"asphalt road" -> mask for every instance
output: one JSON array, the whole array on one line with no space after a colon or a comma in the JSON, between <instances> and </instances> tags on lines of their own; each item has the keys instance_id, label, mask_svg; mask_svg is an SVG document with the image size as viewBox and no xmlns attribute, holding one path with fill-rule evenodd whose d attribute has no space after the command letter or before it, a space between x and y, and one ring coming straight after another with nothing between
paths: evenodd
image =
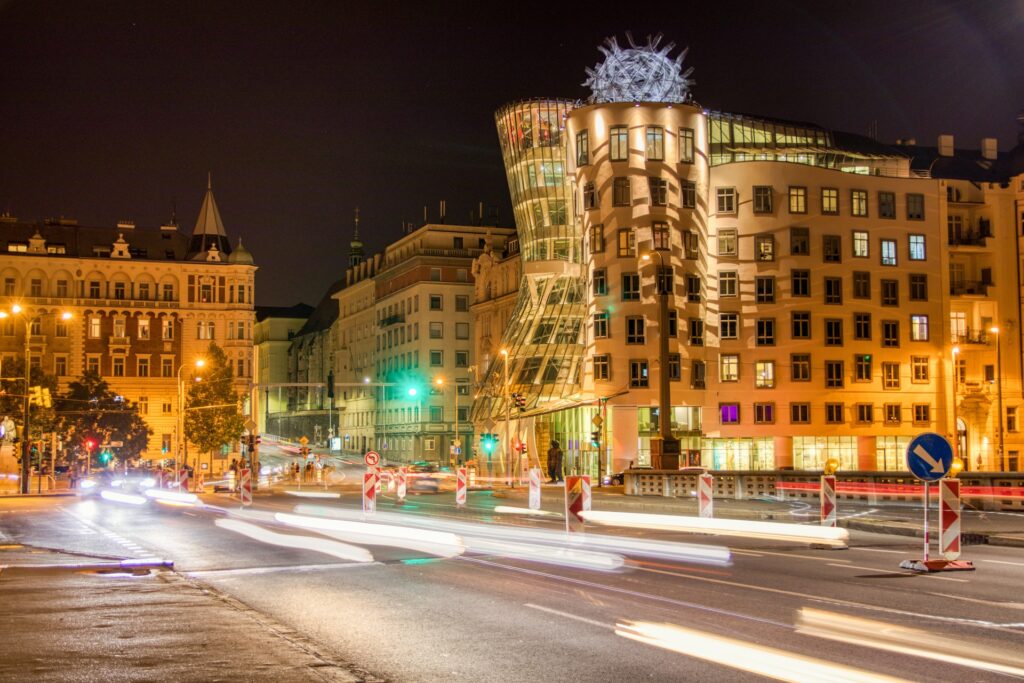
<instances>
[{"instance_id":1,"label":"asphalt road","mask_svg":"<svg viewBox=\"0 0 1024 683\"><path fill-rule=\"evenodd\" d=\"M814 550L805 543L616 528L588 529L587 538L609 535L667 543L657 551L605 550L564 542L564 522L554 517L534 518L500 512L498 506L516 504L487 492L470 492L469 510L456 510L452 494L417 496L403 506L384 496L371 530L361 527L354 494L324 500L262 494L244 514L228 496L206 496L207 508L128 505L100 499L0 501L0 543L18 543L95 556L169 558L177 571L296 630L338 659L383 679L401 681L472 680L500 681L759 680L763 674L789 680L890 680L878 676L935 681L1001 680L1024 674L1024 605L1019 588L1024 577L1024 551L973 545L965 549L978 571L917 576L897 568L900 560L921 555L918 541L853 532L849 550ZM671 553L713 553L728 549L727 562L687 561ZM385 535L384 521L413 532L413 540ZM614 564L618 557L625 561L617 570L582 568L572 563ZM309 523L335 525L318 531L294 526ZM503 528L521 532L516 539L496 535Z\"/></svg>"}]
</instances>

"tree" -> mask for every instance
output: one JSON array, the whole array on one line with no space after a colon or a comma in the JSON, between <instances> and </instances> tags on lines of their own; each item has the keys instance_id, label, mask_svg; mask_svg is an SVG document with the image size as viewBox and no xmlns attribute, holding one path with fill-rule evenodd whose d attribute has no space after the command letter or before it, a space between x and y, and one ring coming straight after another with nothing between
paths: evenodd
<instances>
[{"instance_id":1,"label":"tree","mask_svg":"<svg viewBox=\"0 0 1024 683\"><path fill-rule=\"evenodd\" d=\"M27 391L24 379L24 358L20 357L3 361L0 371L2 375L0 382L0 417L9 416L18 426L17 437L24 438L22 430L24 414L24 397ZM37 439L54 430L55 422L54 410L32 403L31 408L31 422L32 438ZM57 382L55 377L44 372L41 367L33 365L30 374L30 386L40 386L49 390L52 397L56 396Z\"/></svg>"},{"instance_id":2,"label":"tree","mask_svg":"<svg viewBox=\"0 0 1024 683\"><path fill-rule=\"evenodd\" d=\"M96 445L113 441L120 441L124 444L114 452L115 457L123 461L129 458L137 458L146 448L152 431L138 412L138 406L114 393L106 382L96 372L87 372L79 379L69 384L68 392L54 401L60 431L64 432L69 442L84 452L89 452L84 442L91 441Z\"/></svg>"},{"instance_id":3,"label":"tree","mask_svg":"<svg viewBox=\"0 0 1024 683\"><path fill-rule=\"evenodd\" d=\"M190 382L186 403L185 418L185 434L188 440L195 444L201 452L214 453L224 445L237 441L244 431L244 419L240 411L239 397L233 385L233 374L231 364L221 347L212 342L208 349L200 381Z\"/></svg>"}]
</instances>

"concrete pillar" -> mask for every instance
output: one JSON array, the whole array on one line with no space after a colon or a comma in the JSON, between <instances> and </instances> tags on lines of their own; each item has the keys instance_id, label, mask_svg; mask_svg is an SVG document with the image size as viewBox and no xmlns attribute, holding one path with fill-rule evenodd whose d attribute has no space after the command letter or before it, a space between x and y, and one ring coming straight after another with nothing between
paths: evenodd
<instances>
[{"instance_id":1,"label":"concrete pillar","mask_svg":"<svg viewBox=\"0 0 1024 683\"><path fill-rule=\"evenodd\" d=\"M608 411L611 419L611 427L607 432L610 437L613 455L612 472L624 471L632 462L635 467L638 463L638 415L636 406L610 406Z\"/></svg>"},{"instance_id":2,"label":"concrete pillar","mask_svg":"<svg viewBox=\"0 0 1024 683\"><path fill-rule=\"evenodd\" d=\"M857 436L857 469L861 471L871 471L876 469L877 465L877 449L875 436Z\"/></svg>"},{"instance_id":3,"label":"concrete pillar","mask_svg":"<svg viewBox=\"0 0 1024 683\"><path fill-rule=\"evenodd\" d=\"M793 469L793 439L789 436L776 436L773 438L774 460L774 469Z\"/></svg>"}]
</instances>

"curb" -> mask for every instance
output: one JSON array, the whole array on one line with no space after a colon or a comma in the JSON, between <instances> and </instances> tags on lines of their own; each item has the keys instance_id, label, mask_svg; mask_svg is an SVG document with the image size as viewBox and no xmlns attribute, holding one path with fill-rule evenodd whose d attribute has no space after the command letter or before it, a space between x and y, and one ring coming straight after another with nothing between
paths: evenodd
<instances>
[{"instance_id":1,"label":"curb","mask_svg":"<svg viewBox=\"0 0 1024 683\"><path fill-rule=\"evenodd\" d=\"M160 569L174 569L174 562L170 560L124 560L119 562L105 562L62 564L0 565L0 573L37 572L95 572L99 573L115 571L126 571Z\"/></svg>"},{"instance_id":2,"label":"curb","mask_svg":"<svg viewBox=\"0 0 1024 683\"><path fill-rule=\"evenodd\" d=\"M50 498L73 497L78 495L78 491L61 491L63 492L49 493L30 493L26 494L14 493L0 493L0 499L5 499L9 498L13 499L24 498Z\"/></svg>"}]
</instances>

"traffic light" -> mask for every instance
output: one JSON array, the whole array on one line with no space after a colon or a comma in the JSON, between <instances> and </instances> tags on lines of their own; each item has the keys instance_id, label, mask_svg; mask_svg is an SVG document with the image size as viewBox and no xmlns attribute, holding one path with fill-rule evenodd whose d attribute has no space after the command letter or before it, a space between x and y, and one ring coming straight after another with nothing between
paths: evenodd
<instances>
[{"instance_id":1,"label":"traffic light","mask_svg":"<svg viewBox=\"0 0 1024 683\"><path fill-rule=\"evenodd\" d=\"M95 441L91 439L87 439L84 443L87 453L90 454L96 445Z\"/></svg>"},{"instance_id":2,"label":"traffic light","mask_svg":"<svg viewBox=\"0 0 1024 683\"><path fill-rule=\"evenodd\" d=\"M601 429L594 429L591 433L591 444L595 449L599 449L601 444Z\"/></svg>"},{"instance_id":3,"label":"traffic light","mask_svg":"<svg viewBox=\"0 0 1024 683\"><path fill-rule=\"evenodd\" d=\"M43 400L42 387L38 386L31 386L29 392L29 403L41 406L43 405Z\"/></svg>"},{"instance_id":4,"label":"traffic light","mask_svg":"<svg viewBox=\"0 0 1024 683\"><path fill-rule=\"evenodd\" d=\"M520 411L518 412L524 412L526 409L526 399L525 395L517 392L512 394L513 405Z\"/></svg>"},{"instance_id":5,"label":"traffic light","mask_svg":"<svg viewBox=\"0 0 1024 683\"><path fill-rule=\"evenodd\" d=\"M110 451L105 450L100 454L99 459L100 463L105 465L109 463L111 459L112 455Z\"/></svg>"},{"instance_id":6,"label":"traffic light","mask_svg":"<svg viewBox=\"0 0 1024 683\"><path fill-rule=\"evenodd\" d=\"M481 435L481 446L485 453L489 455L493 453L497 445L497 437L495 434L485 433Z\"/></svg>"},{"instance_id":7,"label":"traffic light","mask_svg":"<svg viewBox=\"0 0 1024 683\"><path fill-rule=\"evenodd\" d=\"M41 390L41 399L43 407L50 408L52 407L52 399L51 394L49 388L43 387Z\"/></svg>"}]
</instances>

